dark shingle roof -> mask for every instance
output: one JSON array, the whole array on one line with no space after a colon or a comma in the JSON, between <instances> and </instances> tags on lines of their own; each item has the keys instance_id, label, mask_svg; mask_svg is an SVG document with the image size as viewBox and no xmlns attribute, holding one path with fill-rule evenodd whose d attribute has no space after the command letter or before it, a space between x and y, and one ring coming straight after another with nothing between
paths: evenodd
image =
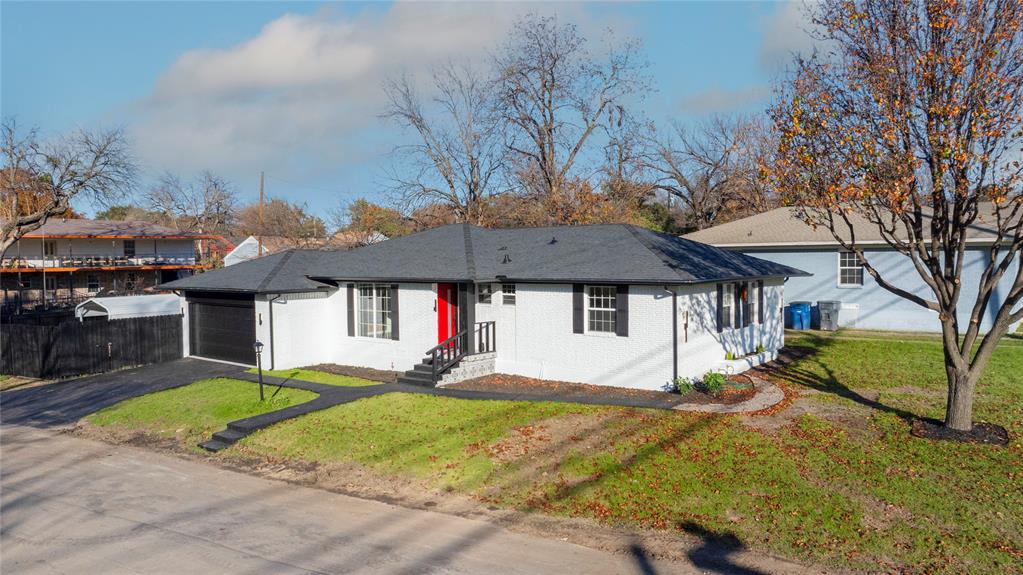
<instances>
[{"instance_id":1,"label":"dark shingle roof","mask_svg":"<svg viewBox=\"0 0 1023 575\"><path fill-rule=\"evenodd\" d=\"M219 269L169 282L161 285L161 289L176 290L231 291L260 293L302 292L328 288L328 284L307 278L320 267L319 259L330 253L317 250L288 250Z\"/></svg>"},{"instance_id":2,"label":"dark shingle roof","mask_svg":"<svg viewBox=\"0 0 1023 575\"><path fill-rule=\"evenodd\" d=\"M449 225L349 251L324 251L294 250L261 258L166 284L167 289L212 289L266 292L313 290L332 280L419 281L465 281L580 282L595 281L644 284L679 284L755 278L810 275L787 266L635 226L619 224L506 229L487 229L463 224Z\"/></svg>"}]
</instances>

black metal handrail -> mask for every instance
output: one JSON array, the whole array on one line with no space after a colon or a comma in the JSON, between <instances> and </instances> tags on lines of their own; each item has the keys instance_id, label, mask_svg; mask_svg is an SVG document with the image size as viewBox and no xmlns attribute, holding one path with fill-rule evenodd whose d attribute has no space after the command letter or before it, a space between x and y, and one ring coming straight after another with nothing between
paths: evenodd
<instances>
[{"instance_id":1,"label":"black metal handrail","mask_svg":"<svg viewBox=\"0 0 1023 575\"><path fill-rule=\"evenodd\" d=\"M433 382L437 383L444 372L456 363L469 354L469 330L462 330L429 350L427 354L430 358ZM473 330L473 335L475 346L473 353L484 353L496 351L496 323L492 321L476 323Z\"/></svg>"},{"instance_id":2,"label":"black metal handrail","mask_svg":"<svg viewBox=\"0 0 1023 575\"><path fill-rule=\"evenodd\" d=\"M431 358L432 380L435 384L442 373L465 356L468 340L468 330L462 330L430 349L427 353Z\"/></svg>"},{"instance_id":3,"label":"black metal handrail","mask_svg":"<svg viewBox=\"0 0 1023 575\"><path fill-rule=\"evenodd\" d=\"M475 325L475 336L476 344L475 353L486 353L496 351L496 325L495 321L488 321L486 322L480 322Z\"/></svg>"}]
</instances>

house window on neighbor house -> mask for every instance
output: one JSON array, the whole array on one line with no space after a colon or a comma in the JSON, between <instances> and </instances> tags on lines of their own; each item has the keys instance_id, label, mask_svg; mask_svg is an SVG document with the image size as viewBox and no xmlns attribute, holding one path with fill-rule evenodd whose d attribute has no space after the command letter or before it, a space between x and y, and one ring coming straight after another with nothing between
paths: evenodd
<instances>
[{"instance_id":1,"label":"house window on neighbor house","mask_svg":"<svg viewBox=\"0 0 1023 575\"><path fill-rule=\"evenodd\" d=\"M135 240L123 240L123 255L126 257L131 258L135 257L136 253L136 245Z\"/></svg>"},{"instance_id":2,"label":"house window on neighbor house","mask_svg":"<svg viewBox=\"0 0 1023 575\"><path fill-rule=\"evenodd\" d=\"M57 281L57 277L52 275L48 275L50 276L46 276L44 284L45 286L45 290L50 291L55 291L58 286Z\"/></svg>"},{"instance_id":3,"label":"house window on neighbor house","mask_svg":"<svg viewBox=\"0 0 1023 575\"><path fill-rule=\"evenodd\" d=\"M503 305L516 305L516 284L502 284L501 288L502 292L502 301Z\"/></svg>"},{"instance_id":4,"label":"house window on neighbor house","mask_svg":"<svg viewBox=\"0 0 1023 575\"><path fill-rule=\"evenodd\" d=\"M723 284L723 293L721 315L721 324L724 329L728 329L733 327L733 320L734 316L733 311L733 307L735 299L734 294L735 284L731 283Z\"/></svg>"},{"instance_id":5,"label":"house window on neighbor house","mask_svg":"<svg viewBox=\"0 0 1023 575\"><path fill-rule=\"evenodd\" d=\"M100 289L100 280L98 274L88 274L86 284L87 291L90 293L97 293Z\"/></svg>"},{"instance_id":6,"label":"house window on neighbor house","mask_svg":"<svg viewBox=\"0 0 1023 575\"><path fill-rule=\"evenodd\" d=\"M493 288L493 284L482 284L478 286L478 303L489 304L492 302Z\"/></svg>"},{"instance_id":7,"label":"house window on neighbor house","mask_svg":"<svg viewBox=\"0 0 1023 575\"><path fill-rule=\"evenodd\" d=\"M393 310L391 304L391 288L384 284L358 284L357 315L357 335L361 337L367 337L387 339L391 339L392 333Z\"/></svg>"},{"instance_id":8,"label":"house window on neighbor house","mask_svg":"<svg viewBox=\"0 0 1023 575\"><path fill-rule=\"evenodd\" d=\"M43 242L44 252L44 257L54 257L56 254L56 240L48 240Z\"/></svg>"},{"instance_id":9,"label":"house window on neighbor house","mask_svg":"<svg viewBox=\"0 0 1023 575\"><path fill-rule=\"evenodd\" d=\"M18 284L20 289L33 289L33 280L29 277L23 277Z\"/></svg>"},{"instance_id":10,"label":"house window on neighbor house","mask_svg":"<svg viewBox=\"0 0 1023 575\"><path fill-rule=\"evenodd\" d=\"M863 267L856 253L849 251L844 251L839 253L838 276L838 285L848 287L858 287L863 285Z\"/></svg>"},{"instance_id":11,"label":"house window on neighbor house","mask_svg":"<svg viewBox=\"0 0 1023 575\"><path fill-rule=\"evenodd\" d=\"M617 288L613 286L587 286L587 331L602 333L616 333L616 306Z\"/></svg>"},{"instance_id":12,"label":"house window on neighbor house","mask_svg":"<svg viewBox=\"0 0 1023 575\"><path fill-rule=\"evenodd\" d=\"M137 274L133 273L127 273L125 279L125 290L130 292L138 289L138 278Z\"/></svg>"}]
</instances>

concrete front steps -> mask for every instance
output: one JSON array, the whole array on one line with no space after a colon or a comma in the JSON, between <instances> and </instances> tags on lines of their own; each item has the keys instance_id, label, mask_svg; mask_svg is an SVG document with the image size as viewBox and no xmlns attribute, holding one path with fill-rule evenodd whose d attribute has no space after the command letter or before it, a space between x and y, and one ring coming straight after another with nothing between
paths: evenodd
<instances>
[{"instance_id":1,"label":"concrete front steps","mask_svg":"<svg viewBox=\"0 0 1023 575\"><path fill-rule=\"evenodd\" d=\"M422 362L414 366L412 370L408 370L397 378L397 383L427 387L434 387L432 363L432 358L425 358ZM458 366L460 362L456 362L449 370L454 369Z\"/></svg>"}]
</instances>

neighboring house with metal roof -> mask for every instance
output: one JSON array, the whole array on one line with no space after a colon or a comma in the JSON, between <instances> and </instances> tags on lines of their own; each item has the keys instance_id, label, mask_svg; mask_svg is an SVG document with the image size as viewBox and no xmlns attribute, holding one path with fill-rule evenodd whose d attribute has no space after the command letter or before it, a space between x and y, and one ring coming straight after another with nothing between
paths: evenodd
<instances>
[{"instance_id":1,"label":"neighboring house with metal roof","mask_svg":"<svg viewBox=\"0 0 1023 575\"><path fill-rule=\"evenodd\" d=\"M77 305L75 309L75 317L81 321L87 318L103 318L107 320L113 320L181 314L180 299L173 294L164 293L141 296L116 296L91 298Z\"/></svg>"},{"instance_id":2,"label":"neighboring house with metal roof","mask_svg":"<svg viewBox=\"0 0 1023 575\"><path fill-rule=\"evenodd\" d=\"M187 232L146 222L69 219L50 219L40 228L24 235L0 257L0 286L5 311L32 311L38 308L70 308L84 300L97 295L138 294L158 284L189 275L205 267L197 255L197 242L215 237L210 235Z\"/></svg>"},{"instance_id":3,"label":"neighboring house with metal roof","mask_svg":"<svg viewBox=\"0 0 1023 575\"><path fill-rule=\"evenodd\" d=\"M429 385L493 371L550 379L648 389L659 389L677 376L700 376L710 370L741 370L771 358L784 343L781 309L785 279L806 274L794 268L629 225L596 225L493 230L457 223L351 250L289 250L165 284L184 299L185 348L192 356L255 364L254 340L264 343L264 364L277 369L329 363L405 371L405 381Z\"/></svg>"},{"instance_id":4,"label":"neighboring house with metal roof","mask_svg":"<svg viewBox=\"0 0 1023 575\"><path fill-rule=\"evenodd\" d=\"M843 248L825 226L812 227L800 219L798 208L782 207L767 212L688 234L684 238L812 272L812 276L792 278L786 285L786 302L840 301L839 323L843 326L884 330L938 332L941 325L935 313L883 289L866 273L856 256ZM856 244L863 249L866 258L886 280L902 288L925 297L933 298L930 288L923 282L909 258L894 250L887 244L876 226L860 216L850 217L855 231ZM993 221L993 207L981 204L981 214L967 230L967 247L960 307L960 323L967 323L978 292L977 283L985 266L984 259L996 236L995 229L988 224ZM982 329L987 331L1002 300L997 293L983 319ZM1007 293L1017 264L1002 279L1006 287L1001 293Z\"/></svg>"}]
</instances>

